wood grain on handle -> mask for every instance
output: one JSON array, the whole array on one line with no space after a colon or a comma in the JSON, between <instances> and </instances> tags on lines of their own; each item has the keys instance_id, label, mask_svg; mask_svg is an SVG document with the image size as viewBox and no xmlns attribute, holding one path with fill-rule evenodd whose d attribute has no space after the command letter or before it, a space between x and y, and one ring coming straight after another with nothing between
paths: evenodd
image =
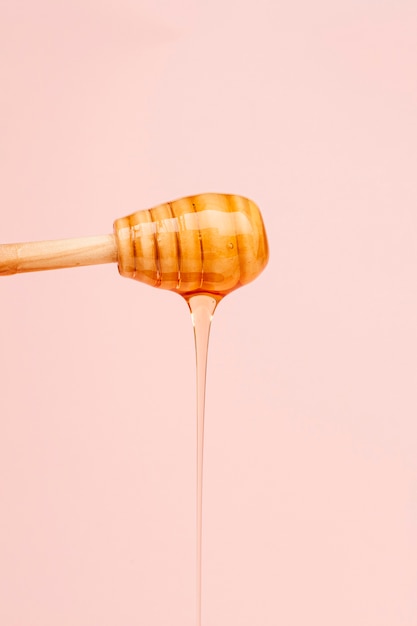
<instances>
[{"instance_id":1,"label":"wood grain on handle","mask_svg":"<svg viewBox=\"0 0 417 626\"><path fill-rule=\"evenodd\" d=\"M34 242L0 245L0 275L11 275L19 273L53 269L67 268L117 262L118 258L116 242L113 234L101 236Z\"/></svg>"}]
</instances>

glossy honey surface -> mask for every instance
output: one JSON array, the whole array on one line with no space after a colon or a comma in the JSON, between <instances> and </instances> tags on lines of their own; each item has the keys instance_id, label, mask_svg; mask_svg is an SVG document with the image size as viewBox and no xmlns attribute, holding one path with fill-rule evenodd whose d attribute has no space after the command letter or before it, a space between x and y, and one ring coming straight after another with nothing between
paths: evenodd
<instances>
[{"instance_id":1,"label":"glossy honey surface","mask_svg":"<svg viewBox=\"0 0 417 626\"><path fill-rule=\"evenodd\" d=\"M268 243L262 218L258 207L253 201L238 195L207 193L180 199L115 220L114 229L118 251L119 274L153 286L174 291L186 297L200 293L212 294L220 297L252 281L261 273L268 261Z\"/></svg>"}]
</instances>

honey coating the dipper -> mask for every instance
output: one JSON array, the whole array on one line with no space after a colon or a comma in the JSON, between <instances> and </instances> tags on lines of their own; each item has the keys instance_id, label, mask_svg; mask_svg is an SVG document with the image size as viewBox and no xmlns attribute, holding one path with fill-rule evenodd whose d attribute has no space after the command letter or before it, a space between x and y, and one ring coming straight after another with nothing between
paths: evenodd
<instances>
[{"instance_id":1,"label":"honey coating the dipper","mask_svg":"<svg viewBox=\"0 0 417 626\"><path fill-rule=\"evenodd\" d=\"M252 281L262 272L268 261L268 245L264 226L259 209L254 202L242 196L208 193L169 202L148 210L139 211L124 218L117 219L113 225L117 244L119 272L122 276L129 277L155 287L171 290L186 297L200 293L211 294L221 297Z\"/></svg>"}]
</instances>

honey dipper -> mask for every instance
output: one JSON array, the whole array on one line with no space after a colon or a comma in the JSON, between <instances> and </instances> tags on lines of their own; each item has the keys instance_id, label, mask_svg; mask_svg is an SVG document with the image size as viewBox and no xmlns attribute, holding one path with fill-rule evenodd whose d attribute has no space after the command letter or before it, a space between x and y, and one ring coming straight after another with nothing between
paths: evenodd
<instances>
[{"instance_id":1,"label":"honey dipper","mask_svg":"<svg viewBox=\"0 0 417 626\"><path fill-rule=\"evenodd\" d=\"M114 224L114 234L92 237L0 245L0 276L10 275L18 273L117 262L120 274L147 284L176 292L187 298L197 294L211 294L219 298L256 278L264 268L268 259L268 244L261 215L256 204L243 196L209 193L188 197L156 206L116 220Z\"/></svg>"}]
</instances>

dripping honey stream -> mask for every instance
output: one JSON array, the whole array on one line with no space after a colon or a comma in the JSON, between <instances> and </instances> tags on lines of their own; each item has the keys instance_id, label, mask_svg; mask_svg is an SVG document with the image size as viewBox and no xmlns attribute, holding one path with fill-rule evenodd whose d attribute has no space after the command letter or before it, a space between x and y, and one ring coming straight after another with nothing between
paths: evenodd
<instances>
[{"instance_id":1,"label":"dripping honey stream","mask_svg":"<svg viewBox=\"0 0 417 626\"><path fill-rule=\"evenodd\" d=\"M209 339L212 317L219 301L213 297L205 294L193 296L187 300L190 310L194 330L196 361L196 391L197 401L196 444L197 448L196 465L196 591L196 626L201 626L202 586L202 527L203 495L203 475L204 441L205 399L206 384L207 362Z\"/></svg>"}]
</instances>

